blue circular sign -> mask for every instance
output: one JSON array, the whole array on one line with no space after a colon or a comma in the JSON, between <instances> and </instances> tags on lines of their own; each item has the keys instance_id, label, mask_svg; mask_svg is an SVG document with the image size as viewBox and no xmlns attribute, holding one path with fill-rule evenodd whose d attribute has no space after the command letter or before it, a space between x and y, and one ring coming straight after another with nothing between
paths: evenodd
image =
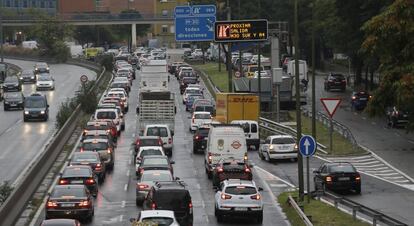
<instances>
[{"instance_id":1,"label":"blue circular sign","mask_svg":"<svg viewBox=\"0 0 414 226\"><path fill-rule=\"evenodd\" d=\"M312 136L306 135L302 137L299 142L299 149L302 155L305 156L312 156L315 154L316 150L317 144L315 140Z\"/></svg>"}]
</instances>

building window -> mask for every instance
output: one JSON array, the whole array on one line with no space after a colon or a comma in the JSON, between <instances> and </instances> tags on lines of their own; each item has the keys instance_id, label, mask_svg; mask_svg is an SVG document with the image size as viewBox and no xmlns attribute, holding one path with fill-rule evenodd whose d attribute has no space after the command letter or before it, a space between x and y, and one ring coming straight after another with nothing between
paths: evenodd
<instances>
[{"instance_id":1,"label":"building window","mask_svg":"<svg viewBox=\"0 0 414 226\"><path fill-rule=\"evenodd\" d=\"M31 7L34 8L38 7L37 6L36 1L32 1L31 3Z\"/></svg>"},{"instance_id":2,"label":"building window","mask_svg":"<svg viewBox=\"0 0 414 226\"><path fill-rule=\"evenodd\" d=\"M167 16L168 14L168 10L162 10L162 16Z\"/></svg>"},{"instance_id":3,"label":"building window","mask_svg":"<svg viewBox=\"0 0 414 226\"><path fill-rule=\"evenodd\" d=\"M27 8L28 6L28 2L29 1L25 0L23 2L23 8Z\"/></svg>"},{"instance_id":4,"label":"building window","mask_svg":"<svg viewBox=\"0 0 414 226\"><path fill-rule=\"evenodd\" d=\"M18 7L16 8L21 7L19 5L19 1L17 0L15 0L14 7Z\"/></svg>"},{"instance_id":5,"label":"building window","mask_svg":"<svg viewBox=\"0 0 414 226\"><path fill-rule=\"evenodd\" d=\"M43 8L45 8L45 2L43 1L40 2L40 7Z\"/></svg>"},{"instance_id":6,"label":"building window","mask_svg":"<svg viewBox=\"0 0 414 226\"><path fill-rule=\"evenodd\" d=\"M162 25L162 33L167 33L168 31L168 25Z\"/></svg>"},{"instance_id":7,"label":"building window","mask_svg":"<svg viewBox=\"0 0 414 226\"><path fill-rule=\"evenodd\" d=\"M6 7L11 7L11 2L12 1L8 0L6 2Z\"/></svg>"}]
</instances>

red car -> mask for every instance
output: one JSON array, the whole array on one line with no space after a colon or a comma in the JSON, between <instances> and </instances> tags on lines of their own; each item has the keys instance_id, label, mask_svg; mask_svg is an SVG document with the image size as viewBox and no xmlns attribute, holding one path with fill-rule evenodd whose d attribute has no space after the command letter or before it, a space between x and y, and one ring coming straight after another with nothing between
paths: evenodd
<instances>
[{"instance_id":1,"label":"red car","mask_svg":"<svg viewBox=\"0 0 414 226\"><path fill-rule=\"evenodd\" d=\"M250 167L243 159L239 160L231 159L220 160L219 162L215 168L212 176L213 186L219 186L220 182L227 179L235 179L248 180L252 180L252 172Z\"/></svg>"}]
</instances>

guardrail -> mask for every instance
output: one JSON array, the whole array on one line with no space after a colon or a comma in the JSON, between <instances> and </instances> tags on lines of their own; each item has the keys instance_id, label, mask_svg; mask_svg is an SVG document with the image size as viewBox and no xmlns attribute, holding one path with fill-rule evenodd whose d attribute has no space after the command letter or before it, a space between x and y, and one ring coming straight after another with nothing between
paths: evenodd
<instances>
[{"instance_id":1,"label":"guardrail","mask_svg":"<svg viewBox=\"0 0 414 226\"><path fill-rule=\"evenodd\" d=\"M70 138L77 125L81 115L81 109L79 104L72 114L63 126L57 133L33 166L29 169L23 178L0 208L0 226L6 226L13 225L17 221L29 200L46 175L66 143ZM105 67L102 71L97 80L92 89L96 89L102 80L103 76L105 73ZM93 65L90 67L94 67L97 65Z\"/></svg>"},{"instance_id":2,"label":"guardrail","mask_svg":"<svg viewBox=\"0 0 414 226\"><path fill-rule=\"evenodd\" d=\"M295 200L290 194L288 197L288 203L294 208L298 215L302 220L305 225L308 226L313 226L312 222L309 219L306 215L298 205Z\"/></svg>"},{"instance_id":3,"label":"guardrail","mask_svg":"<svg viewBox=\"0 0 414 226\"><path fill-rule=\"evenodd\" d=\"M395 226L408 226L408 224L406 224L398 220L384 214L378 211L365 206L349 199L344 197L337 196L333 194L328 192L324 192L324 198L327 198L332 200L336 208L339 208L339 205L342 205L352 210L352 214L354 219L358 218L357 217L358 212L362 214L371 218L372 218L372 224L373 226L378 225L378 221L386 225Z\"/></svg>"}]
</instances>

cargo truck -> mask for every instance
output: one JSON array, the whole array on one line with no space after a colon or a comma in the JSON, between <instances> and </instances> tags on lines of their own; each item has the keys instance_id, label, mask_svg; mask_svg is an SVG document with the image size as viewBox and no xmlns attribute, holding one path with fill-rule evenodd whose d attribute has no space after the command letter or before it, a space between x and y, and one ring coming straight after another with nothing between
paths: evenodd
<instances>
[{"instance_id":1,"label":"cargo truck","mask_svg":"<svg viewBox=\"0 0 414 226\"><path fill-rule=\"evenodd\" d=\"M148 90L168 90L168 87L169 75L167 71L167 64L166 60L151 60L141 66L141 75L140 88L141 92Z\"/></svg>"},{"instance_id":2,"label":"cargo truck","mask_svg":"<svg viewBox=\"0 0 414 226\"><path fill-rule=\"evenodd\" d=\"M215 120L226 124L230 123L235 120L251 120L258 121L259 115L260 114L259 109L259 98L257 95L249 93L216 93L216 115Z\"/></svg>"}]
</instances>

